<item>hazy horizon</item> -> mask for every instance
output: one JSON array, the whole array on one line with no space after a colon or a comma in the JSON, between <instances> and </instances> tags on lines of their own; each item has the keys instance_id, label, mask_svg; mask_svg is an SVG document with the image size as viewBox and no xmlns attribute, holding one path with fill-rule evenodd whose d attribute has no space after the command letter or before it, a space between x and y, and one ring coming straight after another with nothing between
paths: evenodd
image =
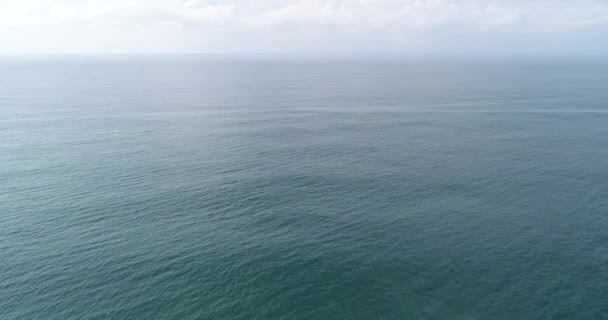
<instances>
[{"instance_id":1,"label":"hazy horizon","mask_svg":"<svg viewBox=\"0 0 608 320\"><path fill-rule=\"evenodd\" d=\"M161 0L89 1L61 0L52 2L39 0L0 0L0 54L182 54L249 54L330 55L458 54L463 52L484 55L508 54L607 55L608 46L603 40L608 32L608 3L596 0L586 0L573 2L540 0L528 1L431 0L329 1L273 0L263 1L193 0Z\"/></svg>"}]
</instances>

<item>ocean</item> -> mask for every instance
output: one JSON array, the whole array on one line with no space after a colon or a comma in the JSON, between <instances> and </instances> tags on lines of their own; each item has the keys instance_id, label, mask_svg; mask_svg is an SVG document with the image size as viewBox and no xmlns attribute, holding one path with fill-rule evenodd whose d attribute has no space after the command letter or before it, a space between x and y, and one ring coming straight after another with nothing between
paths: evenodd
<instances>
[{"instance_id":1,"label":"ocean","mask_svg":"<svg viewBox=\"0 0 608 320\"><path fill-rule=\"evenodd\" d=\"M314 58L187 56L33 56L0 58L0 319L531 319L608 319L608 60L581 57L421 58Z\"/></svg>"}]
</instances>

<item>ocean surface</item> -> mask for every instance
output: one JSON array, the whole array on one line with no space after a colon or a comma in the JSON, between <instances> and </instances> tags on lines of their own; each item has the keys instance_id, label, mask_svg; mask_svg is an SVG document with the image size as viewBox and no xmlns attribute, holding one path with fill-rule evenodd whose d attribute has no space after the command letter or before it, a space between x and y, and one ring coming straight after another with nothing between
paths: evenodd
<instances>
[{"instance_id":1,"label":"ocean surface","mask_svg":"<svg viewBox=\"0 0 608 320\"><path fill-rule=\"evenodd\" d=\"M608 61L588 58L400 59L225 58L201 56L0 57L0 319L506 319L608 319Z\"/></svg>"}]
</instances>

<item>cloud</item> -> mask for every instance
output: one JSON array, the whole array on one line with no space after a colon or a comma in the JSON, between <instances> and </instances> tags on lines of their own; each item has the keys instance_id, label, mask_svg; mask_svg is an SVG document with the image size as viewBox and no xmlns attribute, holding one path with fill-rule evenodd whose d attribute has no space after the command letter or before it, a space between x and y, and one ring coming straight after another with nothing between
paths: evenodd
<instances>
[{"instance_id":1,"label":"cloud","mask_svg":"<svg viewBox=\"0 0 608 320\"><path fill-rule=\"evenodd\" d=\"M166 19L173 19L179 21L194 23L216 23L231 18L234 6L230 4L206 4L202 1L190 0L125 0L121 1L115 0L88 0L83 1L69 0L48 1L36 0L3 0L0 4L2 5L0 25L11 26L19 26L53 24L86 23L102 23L107 20L114 21L120 21L126 24L152 23L161 22Z\"/></svg>"},{"instance_id":2,"label":"cloud","mask_svg":"<svg viewBox=\"0 0 608 320\"><path fill-rule=\"evenodd\" d=\"M321 50L330 42L334 48L347 50L376 45L387 50L442 48L442 43L459 40L477 45L483 45L482 39L494 36L515 41L519 38L522 44L533 38L548 39L558 35L596 34L608 27L608 3L602 0L561 1L557 0L348 0L154 0L0 0L0 46L4 51L45 50L43 44L52 40L57 43L54 47L78 50L78 43L90 43L82 50L103 51L132 51L141 47L147 50L152 48L163 49L166 43L179 50L208 51L258 51ZM88 39L92 36L100 38L98 48Z\"/></svg>"}]
</instances>

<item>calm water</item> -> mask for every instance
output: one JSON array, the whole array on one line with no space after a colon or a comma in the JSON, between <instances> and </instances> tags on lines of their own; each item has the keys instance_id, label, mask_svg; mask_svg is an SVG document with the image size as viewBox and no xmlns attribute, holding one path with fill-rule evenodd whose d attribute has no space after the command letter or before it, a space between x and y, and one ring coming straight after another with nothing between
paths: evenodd
<instances>
[{"instance_id":1,"label":"calm water","mask_svg":"<svg viewBox=\"0 0 608 320\"><path fill-rule=\"evenodd\" d=\"M189 57L58 57L50 58L3 58L0 65L0 319L603 319L608 318L608 62L567 59L512 59L473 61L376 61L228 59Z\"/></svg>"}]
</instances>

